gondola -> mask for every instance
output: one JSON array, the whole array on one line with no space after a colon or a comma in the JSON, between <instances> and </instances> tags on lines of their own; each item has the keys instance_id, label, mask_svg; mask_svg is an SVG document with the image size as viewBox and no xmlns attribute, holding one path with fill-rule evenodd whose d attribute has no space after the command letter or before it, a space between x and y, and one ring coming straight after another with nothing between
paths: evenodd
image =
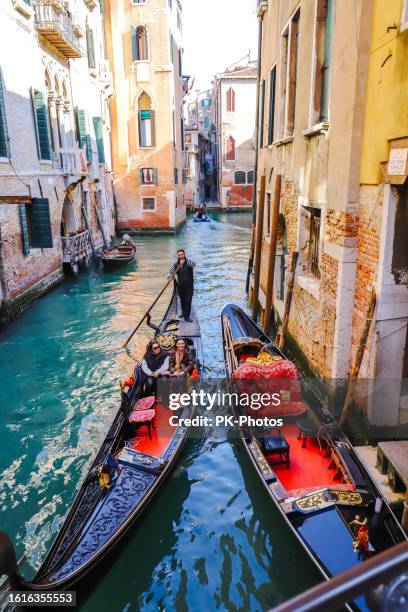
<instances>
[{"instance_id":1,"label":"gondola","mask_svg":"<svg viewBox=\"0 0 408 612\"><path fill-rule=\"evenodd\" d=\"M203 216L202 218L197 217L199 216L195 216L194 215L193 220L196 223L200 223L211 222L211 218L207 216Z\"/></svg>"},{"instance_id":2,"label":"gondola","mask_svg":"<svg viewBox=\"0 0 408 612\"><path fill-rule=\"evenodd\" d=\"M101 257L101 261L104 267L109 268L118 267L129 264L135 259L136 249L135 245L129 239L122 244L106 250L102 252Z\"/></svg>"},{"instance_id":3,"label":"gondola","mask_svg":"<svg viewBox=\"0 0 408 612\"><path fill-rule=\"evenodd\" d=\"M255 412L236 403L233 407L234 421L238 426L243 444L254 467L272 501L324 578L328 579L376 554L408 539L383 496L359 459L349 440L338 427L334 419L298 373L295 380L277 379L268 381L270 392L285 387L280 393L282 399L280 406L259 410L255 428L247 417ZM221 314L224 360L227 379L231 388L240 393L243 388L252 392L260 385L266 390L264 379L241 380L242 373L251 371L251 364L268 362L271 373L281 359L287 369L290 365L297 369L252 319L238 306L227 304ZM283 419L278 427L270 427L263 417L266 413ZM349 604L349 609L366 610L365 599L361 598ZM249 358L250 364L242 368Z\"/></svg>"},{"instance_id":4,"label":"gondola","mask_svg":"<svg viewBox=\"0 0 408 612\"><path fill-rule=\"evenodd\" d=\"M158 389L158 399L150 410L156 411L152 420L153 430L144 427L148 415L144 414L141 425L135 428L135 407L150 399L143 396L140 379L141 369L137 364L134 374L123 389L121 404L67 516L55 540L34 579L30 583L20 578L21 589L37 592L69 590L73 589L82 594L88 584L88 579L123 538L130 528L143 520L141 515L162 483L167 479L179 456L189 430L176 422L173 427L169 427L169 417L176 414L181 418L191 417L193 406L186 406L175 413L166 406L166 399L160 403L160 385ZM166 351L174 345L178 337L183 337L195 355L196 377L192 384L200 386L202 373L202 347L200 327L194 307L191 314L193 322L185 322L177 316L178 297L175 286L172 298L160 325L148 324L155 329L154 337ZM0 570L4 568L7 551L2 553L0 545ZM135 563L143 562L143 551L135 551Z\"/></svg>"}]
</instances>

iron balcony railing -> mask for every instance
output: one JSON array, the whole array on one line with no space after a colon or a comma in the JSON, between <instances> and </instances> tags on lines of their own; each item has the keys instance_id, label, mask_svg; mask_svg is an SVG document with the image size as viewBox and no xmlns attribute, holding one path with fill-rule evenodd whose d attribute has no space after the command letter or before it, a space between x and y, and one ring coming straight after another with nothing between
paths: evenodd
<instances>
[{"instance_id":1,"label":"iron balcony railing","mask_svg":"<svg viewBox=\"0 0 408 612\"><path fill-rule=\"evenodd\" d=\"M62 244L63 258L63 263L74 263L79 261L92 252L89 233L88 229L83 231L73 236L65 236L61 237Z\"/></svg>"},{"instance_id":2,"label":"iron balcony railing","mask_svg":"<svg viewBox=\"0 0 408 612\"><path fill-rule=\"evenodd\" d=\"M61 0L33 0L34 14L34 23L37 31L68 58L80 58L84 53L78 34L80 30L74 22L71 15L65 8L65 3Z\"/></svg>"}]
</instances>

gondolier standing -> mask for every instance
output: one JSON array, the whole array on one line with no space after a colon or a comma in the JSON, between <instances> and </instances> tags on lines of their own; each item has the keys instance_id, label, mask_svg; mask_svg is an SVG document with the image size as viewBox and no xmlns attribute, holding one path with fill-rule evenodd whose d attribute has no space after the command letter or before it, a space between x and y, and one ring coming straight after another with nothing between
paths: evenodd
<instances>
[{"instance_id":1,"label":"gondolier standing","mask_svg":"<svg viewBox=\"0 0 408 612\"><path fill-rule=\"evenodd\" d=\"M167 278L170 279L175 273L177 269L178 291L181 303L183 317L186 322L193 322L190 317L192 300L194 289L194 276L193 269L196 265L194 261L186 258L185 252L182 248L177 251L178 259L170 269Z\"/></svg>"}]
</instances>

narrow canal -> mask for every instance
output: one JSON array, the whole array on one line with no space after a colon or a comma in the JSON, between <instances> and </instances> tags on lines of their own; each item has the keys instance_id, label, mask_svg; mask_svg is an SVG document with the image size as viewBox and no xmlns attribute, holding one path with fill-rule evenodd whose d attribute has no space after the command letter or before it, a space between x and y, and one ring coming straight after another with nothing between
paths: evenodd
<instances>
[{"instance_id":1,"label":"narrow canal","mask_svg":"<svg viewBox=\"0 0 408 612\"><path fill-rule=\"evenodd\" d=\"M113 272L91 272L69 280L31 306L18 320L1 332L0 375L1 446L0 457L0 525L16 542L18 555L30 553L23 573L29 578L38 566L68 508L119 402L118 382L131 372L131 363L120 345L161 288L167 271L181 245L197 263L195 303L203 330L206 375L223 376L219 321L220 309L229 300L245 305L244 283L248 258L250 216L244 214L214 215L212 224L188 224L177 236L137 237L137 262L129 268ZM175 609L263 610L317 582L318 575L268 499L238 441L230 441L210 436L188 441L179 464L123 547L81 608L85 611ZM132 346L132 354L139 358L150 335L145 327ZM154 318L158 321L170 294L161 300Z\"/></svg>"}]
</instances>

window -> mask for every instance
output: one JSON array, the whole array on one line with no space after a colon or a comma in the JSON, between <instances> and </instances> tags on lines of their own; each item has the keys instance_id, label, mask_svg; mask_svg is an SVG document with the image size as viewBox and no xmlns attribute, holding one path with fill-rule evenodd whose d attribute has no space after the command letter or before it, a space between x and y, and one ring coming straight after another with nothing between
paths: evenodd
<instances>
[{"instance_id":1,"label":"window","mask_svg":"<svg viewBox=\"0 0 408 612\"><path fill-rule=\"evenodd\" d=\"M76 120L77 134L79 145L81 149L86 149L86 156L88 161L91 162L92 160L92 154L91 141L89 131L88 117L85 110L76 108L75 110Z\"/></svg>"},{"instance_id":2,"label":"window","mask_svg":"<svg viewBox=\"0 0 408 612\"><path fill-rule=\"evenodd\" d=\"M226 108L227 112L235 112L235 91L230 87L227 92L226 95Z\"/></svg>"},{"instance_id":3,"label":"window","mask_svg":"<svg viewBox=\"0 0 408 612\"><path fill-rule=\"evenodd\" d=\"M10 157L10 152L8 132L6 118L3 89L3 82L1 68L0 71L0 157Z\"/></svg>"},{"instance_id":4,"label":"window","mask_svg":"<svg viewBox=\"0 0 408 612\"><path fill-rule=\"evenodd\" d=\"M105 163L104 144L103 138L103 134L102 117L93 117L93 121L95 136L97 147L98 155L98 159L99 163Z\"/></svg>"},{"instance_id":5,"label":"window","mask_svg":"<svg viewBox=\"0 0 408 612\"><path fill-rule=\"evenodd\" d=\"M209 122L210 124L209 117L206 115L204 118L204 128L207 129L209 128Z\"/></svg>"},{"instance_id":6,"label":"window","mask_svg":"<svg viewBox=\"0 0 408 612\"><path fill-rule=\"evenodd\" d=\"M150 185L157 184L158 180L157 168L141 168L140 171L140 183L143 185Z\"/></svg>"},{"instance_id":7,"label":"window","mask_svg":"<svg viewBox=\"0 0 408 612\"><path fill-rule=\"evenodd\" d=\"M173 65L174 63L174 39L171 33L170 36L169 42L170 48L170 61Z\"/></svg>"},{"instance_id":8,"label":"window","mask_svg":"<svg viewBox=\"0 0 408 612\"><path fill-rule=\"evenodd\" d=\"M334 0L317 0L317 9L315 31L315 68L312 105L311 114L311 125L315 124L319 122L328 121L329 115L329 98L330 74L334 20ZM319 41L325 41L322 46Z\"/></svg>"},{"instance_id":9,"label":"window","mask_svg":"<svg viewBox=\"0 0 408 612\"><path fill-rule=\"evenodd\" d=\"M275 101L276 79L276 66L271 70L270 77L269 105L268 135L268 145L272 145L273 141L274 133L275 109Z\"/></svg>"},{"instance_id":10,"label":"window","mask_svg":"<svg viewBox=\"0 0 408 612\"><path fill-rule=\"evenodd\" d=\"M30 252L30 248L53 248L52 228L50 215L49 200L46 198L32 198L30 205L19 204L21 229L22 251L27 256Z\"/></svg>"},{"instance_id":11,"label":"window","mask_svg":"<svg viewBox=\"0 0 408 612\"><path fill-rule=\"evenodd\" d=\"M265 80L262 80L261 87L260 112L259 123L259 149L263 148L264 140L264 120L265 98Z\"/></svg>"},{"instance_id":12,"label":"window","mask_svg":"<svg viewBox=\"0 0 408 612\"><path fill-rule=\"evenodd\" d=\"M96 66L95 57L94 39L93 30L87 27L86 32L87 55L88 59L88 68L91 69L95 69Z\"/></svg>"},{"instance_id":13,"label":"window","mask_svg":"<svg viewBox=\"0 0 408 612\"><path fill-rule=\"evenodd\" d=\"M48 108L45 103L44 96L41 91L32 90L32 97L36 127L38 155L41 160L51 160L50 132L49 123Z\"/></svg>"},{"instance_id":14,"label":"window","mask_svg":"<svg viewBox=\"0 0 408 612\"><path fill-rule=\"evenodd\" d=\"M309 241L308 258L309 270L312 275L320 279L319 261L320 239L321 214L321 210L316 208L307 208L310 212L310 224Z\"/></svg>"},{"instance_id":15,"label":"window","mask_svg":"<svg viewBox=\"0 0 408 612\"><path fill-rule=\"evenodd\" d=\"M210 107L210 100L208 99L203 99L201 102L202 107Z\"/></svg>"},{"instance_id":16,"label":"window","mask_svg":"<svg viewBox=\"0 0 408 612\"><path fill-rule=\"evenodd\" d=\"M408 0L403 0L402 12L401 19L400 31L404 31L404 30L408 29Z\"/></svg>"},{"instance_id":17,"label":"window","mask_svg":"<svg viewBox=\"0 0 408 612\"><path fill-rule=\"evenodd\" d=\"M227 140L226 147L226 160L229 161L234 161L235 159L235 139L230 135Z\"/></svg>"},{"instance_id":18,"label":"window","mask_svg":"<svg viewBox=\"0 0 408 612\"><path fill-rule=\"evenodd\" d=\"M175 185L178 185L178 169L176 166L174 169L174 181Z\"/></svg>"},{"instance_id":19,"label":"window","mask_svg":"<svg viewBox=\"0 0 408 612\"><path fill-rule=\"evenodd\" d=\"M282 34L281 42L280 89L280 135L284 137L292 136L294 127L296 99L298 52L300 8L295 14Z\"/></svg>"},{"instance_id":20,"label":"window","mask_svg":"<svg viewBox=\"0 0 408 612\"><path fill-rule=\"evenodd\" d=\"M234 174L234 183L237 185L242 184L246 184L246 173L243 171L236 171Z\"/></svg>"},{"instance_id":21,"label":"window","mask_svg":"<svg viewBox=\"0 0 408 612\"><path fill-rule=\"evenodd\" d=\"M247 172L247 184L254 184L254 170L253 172L252 170Z\"/></svg>"},{"instance_id":22,"label":"window","mask_svg":"<svg viewBox=\"0 0 408 612\"><path fill-rule=\"evenodd\" d=\"M142 4L147 2L147 0L132 0L132 4Z\"/></svg>"},{"instance_id":23,"label":"window","mask_svg":"<svg viewBox=\"0 0 408 612\"><path fill-rule=\"evenodd\" d=\"M271 211L271 207L272 197L270 192L266 192L266 204L265 217L266 215L265 224L265 235L268 236L270 235L270 229Z\"/></svg>"},{"instance_id":24,"label":"window","mask_svg":"<svg viewBox=\"0 0 408 612\"><path fill-rule=\"evenodd\" d=\"M154 211L155 209L155 198L153 197L143 197L142 200L142 211Z\"/></svg>"},{"instance_id":25,"label":"window","mask_svg":"<svg viewBox=\"0 0 408 612\"><path fill-rule=\"evenodd\" d=\"M145 26L132 26L131 29L132 51L132 57L133 61L141 61L148 60L148 46L147 31Z\"/></svg>"},{"instance_id":26,"label":"window","mask_svg":"<svg viewBox=\"0 0 408 612\"><path fill-rule=\"evenodd\" d=\"M151 107L151 99L144 91L139 98L138 106L139 110L139 147L155 147L155 114Z\"/></svg>"},{"instance_id":27,"label":"window","mask_svg":"<svg viewBox=\"0 0 408 612\"><path fill-rule=\"evenodd\" d=\"M182 72L182 53L180 48L178 51L179 69L179 75L181 78Z\"/></svg>"}]
</instances>

